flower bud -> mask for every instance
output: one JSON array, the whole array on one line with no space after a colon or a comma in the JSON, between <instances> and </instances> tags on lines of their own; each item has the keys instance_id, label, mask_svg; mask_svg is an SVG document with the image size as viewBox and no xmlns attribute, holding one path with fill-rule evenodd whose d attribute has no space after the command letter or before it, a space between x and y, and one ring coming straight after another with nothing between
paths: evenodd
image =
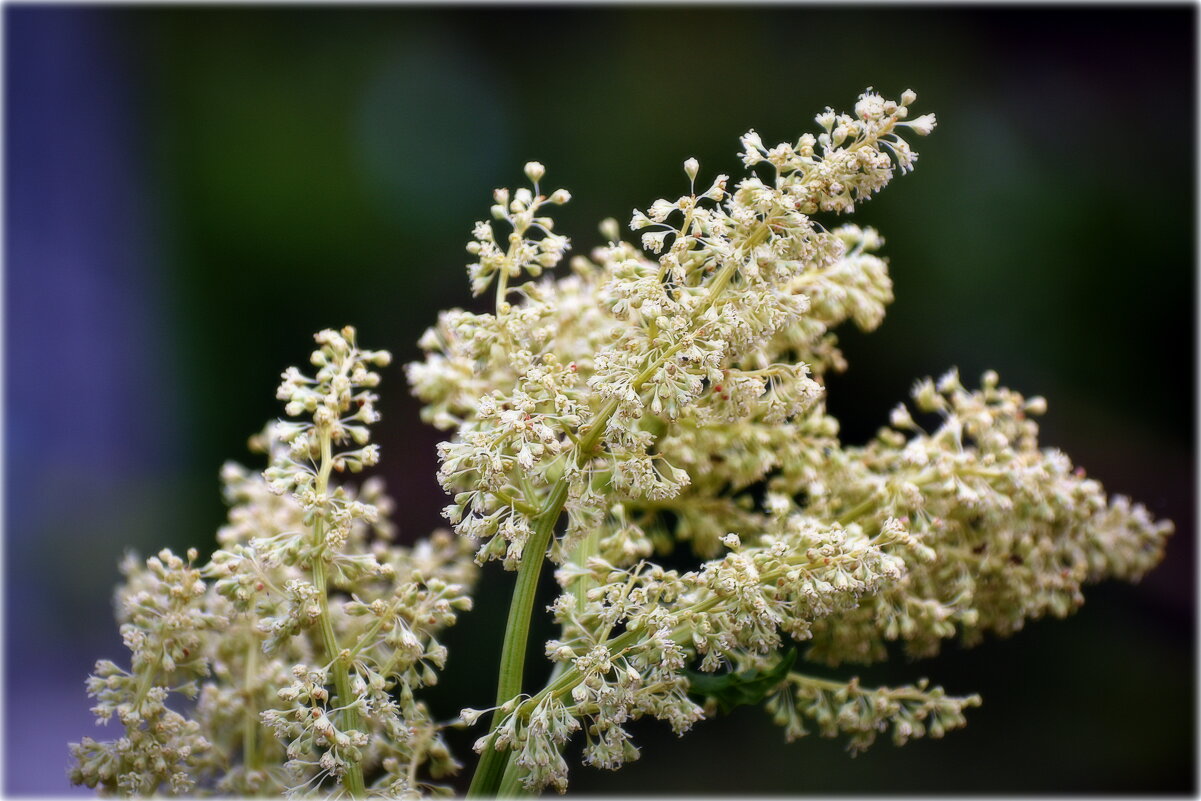
<instances>
[{"instance_id":1,"label":"flower bud","mask_svg":"<svg viewBox=\"0 0 1201 801\"><path fill-rule=\"evenodd\" d=\"M545 174L545 168L540 162L532 161L526 164L524 168L525 174L536 185Z\"/></svg>"},{"instance_id":2,"label":"flower bud","mask_svg":"<svg viewBox=\"0 0 1201 801\"><path fill-rule=\"evenodd\" d=\"M694 158L689 158L684 163L684 171L691 181L695 181L699 168L699 162Z\"/></svg>"}]
</instances>

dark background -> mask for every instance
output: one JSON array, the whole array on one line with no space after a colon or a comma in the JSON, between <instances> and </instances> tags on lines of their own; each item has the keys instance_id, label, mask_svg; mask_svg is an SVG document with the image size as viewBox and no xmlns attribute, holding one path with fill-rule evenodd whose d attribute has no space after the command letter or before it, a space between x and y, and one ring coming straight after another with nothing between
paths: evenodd
<instances>
[{"instance_id":1,"label":"dark background","mask_svg":"<svg viewBox=\"0 0 1201 801\"><path fill-rule=\"evenodd\" d=\"M677 741L661 723L637 725L644 759L615 774L574 768L572 789L597 793L1195 792L1194 491L1195 10L1191 7L720 6L644 8L78 8L10 5L5 8L5 793L66 793L67 741L94 734L82 681L97 656L125 659L111 616L110 593L123 549L210 548L224 513L216 472L279 407L272 394L281 369L306 359L314 330L354 322L365 346L391 348L399 365L419 355L414 342L439 308L469 303L463 246L496 185L519 186L522 163L537 158L576 198L556 216L582 251L598 243L597 222L683 189L682 159L698 156L704 174L739 171L737 135L754 126L770 142L796 138L826 104L847 110L869 84L892 98L910 86L941 124L933 137L916 141L921 163L856 216L885 234L898 298L876 336L843 335L851 371L831 381L829 399L849 443L867 439L915 379L957 365L971 382L991 366L1014 388L1050 399L1042 434L1116 492L1128 493L1178 524L1164 563L1138 586L1101 585L1072 620L1034 622L1018 636L914 665L903 660L864 672L864 680L905 682L927 675L953 693L982 693L966 730L898 749L885 741L852 762L840 742L811 739L789 746L760 709L744 708ZM403 536L416 539L440 524L434 443L396 365L386 373L379 438ZM483 603L450 634L452 661L430 698L439 716L490 703L509 582L494 566L485 572ZM454 742L470 765L468 735Z\"/></svg>"}]
</instances>

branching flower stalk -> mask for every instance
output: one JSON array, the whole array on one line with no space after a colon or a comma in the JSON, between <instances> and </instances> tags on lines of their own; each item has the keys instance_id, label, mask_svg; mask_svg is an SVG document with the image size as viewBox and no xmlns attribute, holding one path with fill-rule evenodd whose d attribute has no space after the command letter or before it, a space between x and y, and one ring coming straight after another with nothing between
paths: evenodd
<instances>
[{"instance_id":1,"label":"branching flower stalk","mask_svg":"<svg viewBox=\"0 0 1201 801\"><path fill-rule=\"evenodd\" d=\"M503 644L496 702L501 709L509 700L521 695L528 632L543 558L527 558L520 563ZM555 484L538 514L528 548L534 555L546 552L567 498L569 483L566 472ZM607 424L619 407L619 400L611 397L600 410L589 426L571 436L574 452L568 452L575 461L576 468L582 470L592 458ZM468 795L495 794L506 764L490 743L485 747ZM723 291L737 271L738 263L732 260L721 267L708 289L706 299L689 320L689 328L699 334L698 322L720 298ZM648 356L646 365L630 383L630 392L637 393L682 346L673 345L660 354ZM747 240L751 249L765 238L769 231L767 224L760 224ZM493 717L494 732L504 718L499 711Z\"/></svg>"},{"instance_id":2,"label":"branching flower stalk","mask_svg":"<svg viewBox=\"0 0 1201 801\"><path fill-rule=\"evenodd\" d=\"M116 716L124 733L111 741L73 743L72 779L107 793L411 796L450 792L436 781L459 768L441 736L447 727L475 727L490 712L468 794L509 796L569 786L566 745L580 737L586 766L612 770L641 755L627 724L649 715L679 733L741 705L761 705L790 741L813 731L862 751L887 732L896 745L960 728L979 696L950 694L922 678L899 687L865 687L844 667L883 661L894 642L912 658L934 656L948 639L972 646L988 634L1011 635L1036 617L1069 615L1083 602L1082 585L1111 578L1136 580L1160 561L1171 526L1121 496L1111 497L1062 453L1039 445L1037 423L1047 401L1008 390L990 370L973 389L954 371L915 383L911 398L865 446L843 444L824 402L825 376L846 367L834 330L846 321L874 330L894 296L880 237L873 229L833 223L917 163L906 137L933 132L934 115L910 116L913 91L892 102L869 89L847 115L827 109L816 117L819 132L770 147L752 130L741 139L745 176L701 182L697 160L684 161L688 190L631 215L639 243L624 241L614 219L601 223L605 245L571 259L569 275L553 276L570 247L547 212L571 199L566 189L542 194L543 165L525 165L530 188L495 190L491 221L475 223L468 272L475 295L496 291L488 314L451 309L420 339L425 358L406 367L424 419L449 434L439 448L439 481L453 499L443 512L454 528L406 547L393 544L389 501L377 478L356 486L338 481L379 461L368 427L378 420L375 390L389 354L359 349L353 327L319 332L311 376L289 367L277 392L289 419L270 423L251 443L270 460L262 474L230 463L221 471L231 511L209 564L194 568L198 553L126 560L117 606L131 667L102 659L87 684L101 722ZM438 722L418 696L447 662L437 634L467 609L478 566L494 560L516 573L492 707ZM541 570L549 559L561 594L548 606L559 631L545 646L550 676L538 690L527 685L525 660ZM673 551L690 551L692 569L668 570L656 560Z\"/></svg>"},{"instance_id":3,"label":"branching flower stalk","mask_svg":"<svg viewBox=\"0 0 1201 801\"><path fill-rule=\"evenodd\" d=\"M326 658L330 666L336 690L335 707L342 709L341 718L343 731L361 731L362 723L357 707L357 700L350 688L350 679L343 650L339 645L334 631L328 599L329 589L326 577L324 556L325 534L323 517L316 516L313 526L313 553L309 560L309 569L312 575L319 609L318 625ZM329 479L333 466L331 425L327 422L318 422L317 428L320 456L320 464L314 490L318 496L326 496ZM355 761L347 766L343 782L349 794L356 799L365 796L361 766Z\"/></svg>"},{"instance_id":4,"label":"branching flower stalk","mask_svg":"<svg viewBox=\"0 0 1201 801\"><path fill-rule=\"evenodd\" d=\"M753 131L744 136L742 159L751 172L731 190L726 175L698 192L699 163L684 162L691 191L634 214L630 227L641 232L642 250L620 239L615 222L601 227L610 244L573 260L570 277L514 284L527 268L535 278L562 253L548 217L526 226L524 216L541 203L542 164L526 166L533 190L497 190L492 218L512 229L502 240L488 222L476 223L470 272L477 295L499 274L505 280L495 316L452 310L421 340L428 357L408 370L427 419L456 436L440 447L442 483L455 499L445 512L460 534L479 544L478 561L498 559L517 572L491 729L476 745L482 754L470 794L567 785L561 746L582 730L589 764L612 768L637 755L621 723L648 713L683 731L717 702L698 705L684 672L688 663L728 677L774 675L785 636L811 644L805 658L830 664L883 659L885 640L901 639L915 656L933 653L942 638L1014 631L1030 616L1068 613L1079 604L1079 583L1112 575L1134 578L1156 562L1169 527L1119 499L1109 505L1097 485L1065 471L1058 455L1038 449L1031 416L1046 404L999 388L991 373L978 394L962 389L956 373L919 385L918 408L947 418L935 436L906 437L911 416L899 410L878 444L862 449L844 448L822 401L825 373L846 367L831 329L849 318L866 331L878 326L893 295L877 232L850 225L827 229L813 215L847 213L917 161L903 134L927 135L935 128L933 114L910 119L911 91L894 103L868 91L850 115L826 110L816 118L822 132L768 148ZM976 696L956 698L924 685L869 693L845 681L843 727L862 745L888 718L899 740L956 727ZM553 606L564 635L546 649L557 666L546 689L526 697L521 672L537 578L548 556L565 593ZM795 737L793 720L830 701L822 678L795 671L759 696ZM660 576L649 557L684 541L706 560L698 571ZM729 678L731 694L752 697L745 681ZM1121 540L1122 559L1099 556ZM718 576L725 595L709 596ZM867 702L876 712L853 716ZM834 725L818 714L824 734Z\"/></svg>"},{"instance_id":5,"label":"branching flower stalk","mask_svg":"<svg viewBox=\"0 0 1201 801\"><path fill-rule=\"evenodd\" d=\"M664 220L671 211L683 211L684 223L678 231L662 224L663 233L647 234L643 241L654 250L662 249L667 234L675 236L672 260L662 259L656 280L661 284L673 268L714 274L699 281L699 304L689 311L684 329L689 333L664 347L650 350L642 367L625 390L627 398L635 397L665 364L710 324L705 315L722 301L724 291L739 272L755 272L755 250L772 236L773 227L802 238L813 233L805 218L790 214L801 204L796 200L766 212L731 201L732 221L743 211L743 226L750 229L740 238L730 237L723 247L706 252L705 240L715 232L694 224L702 198L717 202L725 198L726 176L720 176L701 199L694 192L672 205L660 200L660 208L651 210L651 216L636 214L632 225L639 227ZM520 694L525 643L541 561L537 556L545 551L567 495L568 473L556 482L539 514L530 543L534 556L523 560L520 567L502 654L502 667L496 702L498 707ZM610 419L619 408L620 398L611 396L587 427L587 431L571 435L577 469L585 469ZM871 146L893 131L899 121L896 111L906 107L893 104L888 115L880 114L874 125L862 124L858 136L842 151L849 154ZM800 197L828 177L819 170L807 171L792 165L777 167L776 191L787 188ZM481 765L471 789L472 794L494 792L503 766L497 762L491 743L485 747ZM510 248L507 268L498 269L503 293L510 272L519 273ZM536 205L538 180L545 170L536 163L527 166L527 174L534 183ZM513 209L516 219L500 214L514 223L511 243L524 233L518 208ZM694 187L699 165L690 159L684 167ZM660 323L654 317L648 323L648 337L653 343ZM760 155L748 144L747 163L757 161ZM860 195L879 188L869 183L859 190ZM501 712L494 714L493 730L501 723ZM498 318L504 310L498 293ZM802 145L812 152L812 144Z\"/></svg>"},{"instance_id":6,"label":"branching flower stalk","mask_svg":"<svg viewBox=\"0 0 1201 801\"><path fill-rule=\"evenodd\" d=\"M289 416L309 419L270 424L250 445L270 456L270 466L261 475L229 463L221 473L232 509L210 563L198 571L166 551L141 566L131 558L125 565L129 583L119 591L118 606L136 674L128 677L110 662L101 662L89 684L102 720L117 711L126 736L103 743L86 738L73 748L72 779L110 794L327 794L404 796L442 789L419 774L437 778L457 769L441 737L445 724L435 722L413 692L434 681L447 656L435 635L471 604L467 592L476 575L468 551L443 531L411 548L391 544L390 501L375 478L358 488L334 483L335 474L356 473L379 460L367 426L377 421L374 368L389 364L388 352L359 349L353 328L318 333L313 378L289 367L277 394ZM189 717L164 705L173 693L195 698Z\"/></svg>"}]
</instances>

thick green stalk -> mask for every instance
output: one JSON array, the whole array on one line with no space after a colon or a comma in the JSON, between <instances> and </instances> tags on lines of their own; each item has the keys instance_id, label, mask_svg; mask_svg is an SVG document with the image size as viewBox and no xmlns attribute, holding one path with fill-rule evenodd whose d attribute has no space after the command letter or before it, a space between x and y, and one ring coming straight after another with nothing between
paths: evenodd
<instances>
[{"instance_id":1,"label":"thick green stalk","mask_svg":"<svg viewBox=\"0 0 1201 801\"><path fill-rule=\"evenodd\" d=\"M567 481L559 481L554 487L527 543L519 569L506 629L501 659L496 704L501 705L521 692L525 653L528 640L528 630L542 565L557 521L567 497Z\"/></svg>"},{"instance_id":2,"label":"thick green stalk","mask_svg":"<svg viewBox=\"0 0 1201 801\"><path fill-rule=\"evenodd\" d=\"M489 743L482 753L466 794L468 798L497 796L508 761L509 751L502 752L498 751ZM492 716L493 731L503 718L502 710L497 710Z\"/></svg>"},{"instance_id":3,"label":"thick green stalk","mask_svg":"<svg viewBox=\"0 0 1201 801\"><path fill-rule=\"evenodd\" d=\"M533 533L526 543L514 588L502 650L496 698L499 707L521 693L525 654L528 643L529 626L541 570L547 548L567 496L568 487L566 479L561 479L554 487L537 519ZM489 744L483 754L467 793L469 797L495 795L502 779L508 756L497 751ZM492 715L491 729L493 733L505 717L504 710L498 709Z\"/></svg>"},{"instance_id":4,"label":"thick green stalk","mask_svg":"<svg viewBox=\"0 0 1201 801\"><path fill-rule=\"evenodd\" d=\"M521 783L521 779L527 771L523 768L519 768L513 760L508 760L498 791L498 798L509 798L528 797L532 795Z\"/></svg>"},{"instance_id":5,"label":"thick green stalk","mask_svg":"<svg viewBox=\"0 0 1201 801\"><path fill-rule=\"evenodd\" d=\"M562 477L554 486L540 513L533 533L526 544L519 567L503 643L496 704L501 706L521 693L525 654L528 642L528 633L538 581L547 548L567 496L568 481ZM467 797L492 797L498 794L510 754L498 752L489 741L482 754L467 793ZM580 442L576 454L577 462L583 464L589 459L600 438L609 419L617 410L617 401L611 399L601 410ZM504 709L497 709L492 715L490 736L496 729L506 716ZM666 357L662 357L640 377L639 383L649 378Z\"/></svg>"},{"instance_id":6,"label":"thick green stalk","mask_svg":"<svg viewBox=\"0 0 1201 801\"><path fill-rule=\"evenodd\" d=\"M567 497L568 481L564 476L556 482L539 515L532 535L525 545L512 598L502 651L496 705L501 706L522 692L522 682L529 627L539 578L551 537ZM467 793L467 797L491 797L496 795L500 786L509 754L499 752L489 743L482 754ZM586 462L599 441L605 425L617 408L617 401L610 401L604 406L583 438L575 455L578 463ZM507 715L503 709L497 709L491 717L491 735Z\"/></svg>"}]
</instances>

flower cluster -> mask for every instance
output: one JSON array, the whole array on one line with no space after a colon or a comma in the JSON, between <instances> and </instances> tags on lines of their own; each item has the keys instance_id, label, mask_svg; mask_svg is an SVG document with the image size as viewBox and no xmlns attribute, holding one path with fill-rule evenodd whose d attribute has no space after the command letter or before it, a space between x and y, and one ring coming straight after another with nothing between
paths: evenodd
<instances>
[{"instance_id":1,"label":"flower cluster","mask_svg":"<svg viewBox=\"0 0 1201 801\"><path fill-rule=\"evenodd\" d=\"M88 690L101 701L94 711L103 722L116 714L125 729L124 737L102 744L87 738L74 747L73 781L112 792L146 795L164 793L265 794L346 791L353 795L409 796L432 788L422 776L440 777L458 769L443 740L442 728L415 693L435 681L448 656L437 635L470 605L469 590L476 576L470 550L444 530L410 548L392 542L391 501L376 477L356 487L334 483L333 476L373 465L379 457L367 427L378 420L375 367L389 364L387 352L360 350L350 327L318 333L313 377L289 367L277 392L292 420L273 422L251 441L251 449L268 454L270 465L262 474L229 462L221 471L230 515L218 535L219 549L202 569L165 552L140 566L131 560L125 567L128 579L119 596L125 642L133 653L129 672L106 660L99 662ZM165 702L175 693L196 699L174 711Z\"/></svg>"},{"instance_id":2,"label":"flower cluster","mask_svg":"<svg viewBox=\"0 0 1201 801\"><path fill-rule=\"evenodd\" d=\"M409 366L409 376L430 420L458 435L440 447L442 485L456 497L446 514L461 534L481 542L480 559L503 558L507 567L516 568L538 515L546 512L556 483L566 478L567 543L592 527L616 500L662 501L678 496L697 474L683 466L694 453L673 454L656 443L680 430L722 428L750 419L771 427L792 424L816 406L822 390L814 376L842 362L829 329L850 316L867 329L877 325L892 294L884 262L871 253L881 244L876 232L848 225L831 233L808 216L815 206L843 212L882 187L893 175L891 151L906 170L916 157L900 137L902 129L928 133L933 118L906 123L911 92L898 103L865 94L856 118L839 117L834 132L765 150L754 133L744 136L744 161L774 173L769 179L752 173L731 188L729 176L719 174L703 192L696 189L699 166L692 158L684 166L692 188L679 198L657 200L630 221L647 253L614 237L608 246L573 262L573 275L562 280L500 287L495 315L448 311L421 341L427 360ZM544 197L519 189L510 214L500 204L493 213L513 221L512 252L534 253L534 244L522 238L525 209L539 207ZM502 275L520 275L522 261L512 258ZM483 262L468 267L476 286ZM542 177L542 165L529 165L528 175ZM481 253L480 226L470 252ZM507 294L519 295L525 303L509 304Z\"/></svg>"},{"instance_id":3,"label":"flower cluster","mask_svg":"<svg viewBox=\"0 0 1201 801\"><path fill-rule=\"evenodd\" d=\"M129 794L149 795L165 789L178 795L195 789L194 773L212 747L198 724L166 706L171 694L195 696L198 681L209 673L203 649L205 634L228 625L228 619L205 608L205 586L197 569L191 564L198 554L190 550L187 562L166 549L142 564L130 556L121 566L127 582L118 592L116 601L122 637L132 654L128 671L108 660L100 660L87 684L89 694L98 700L92 711L101 723L116 717L126 733L116 741L98 742L87 736L70 748L75 761L69 773L73 782Z\"/></svg>"},{"instance_id":4,"label":"flower cluster","mask_svg":"<svg viewBox=\"0 0 1201 801\"><path fill-rule=\"evenodd\" d=\"M915 685L896 688L863 688L855 678L848 682L835 682L791 672L765 706L772 713L774 722L784 727L789 742L808 734L803 721L809 719L824 737L848 736L848 746L853 754L871 746L879 734L891 728L893 742L897 745L926 736L940 739L946 732L966 725L963 709L980 705L980 696L950 697L940 687L930 688L925 679Z\"/></svg>"},{"instance_id":5,"label":"flower cluster","mask_svg":"<svg viewBox=\"0 0 1201 801\"><path fill-rule=\"evenodd\" d=\"M891 725L895 742L957 728L976 696L955 697L925 684L872 690L784 665L790 642L802 644L807 662L832 665L885 659L887 642L901 640L912 656L931 655L947 637L974 644L983 633L1011 634L1033 617L1066 614L1079 605L1081 583L1112 577L1135 579L1158 561L1171 526L1121 498L1111 500L1060 453L1039 448L1034 420L1046 404L1000 387L991 372L976 393L962 388L955 373L915 388L917 409L939 417L937 429L927 434L903 408L868 447L845 446L824 404L825 374L846 368L833 330L848 320L868 332L879 325L894 295L878 232L852 224L824 225L817 216L848 213L918 161L905 136L931 133L934 115L910 116L914 92L889 101L869 89L849 114L819 113L817 133L768 147L754 130L742 137L744 177L701 178L696 159L684 162L689 191L632 214L638 244L622 240L614 220L600 226L609 243L571 261L571 274L501 287L494 315L446 311L420 341L427 357L407 368L426 420L453 434L439 449L442 485L455 497L445 514L483 562L494 558L519 571L550 557L563 594L550 606L562 632L545 649L556 670L539 693L498 698L492 729L476 743L486 767L498 752L510 764L499 791L567 786L564 743L581 734L585 763L612 769L639 755L625 724L649 714L680 732L731 703L764 703L793 739L809 719L823 735L848 734L852 750L864 748ZM705 562L689 572L666 570L651 560L683 543ZM521 195L519 209L543 202L536 186ZM535 253L531 245L512 239L517 252ZM480 264L468 267L478 292ZM509 276L524 272L510 259Z\"/></svg>"},{"instance_id":6,"label":"flower cluster","mask_svg":"<svg viewBox=\"0 0 1201 801\"><path fill-rule=\"evenodd\" d=\"M969 393L953 370L936 382L926 379L917 383L913 393L917 413L933 415L938 424L928 434L904 405L894 410L891 422L868 446L840 451L826 475L830 490L814 505L826 515L872 525L884 515L896 516L936 554L938 559L922 563L907 558L905 579L862 601L856 609L823 621L815 633L811 655L830 663L883 660L886 641L900 640L914 657L934 655L943 639L958 635L970 646L990 631L1006 636L1020 630L1027 620L1050 615L1062 618L1083 604L1082 584L1112 577L1135 581L1160 561L1172 523L1154 520L1145 508L1121 496L1108 498L1100 485L1059 451L1039 448L1035 417L1047 409L1042 397L1028 398L999 385L999 377L991 371L982 376L982 388Z\"/></svg>"},{"instance_id":7,"label":"flower cluster","mask_svg":"<svg viewBox=\"0 0 1201 801\"><path fill-rule=\"evenodd\" d=\"M546 170L539 162L529 162L525 168L526 177L533 183L533 190L522 188L512 193L507 189L496 190L491 211L494 220L505 222L511 230L499 244L492 224L485 221L477 222L473 230L473 241L467 249L480 260L469 267L473 293L478 295L486 291L494 278L499 276L498 304L505 302L505 283L526 273L537 278L544 269L551 269L559 263L569 246L569 239L553 233L553 219L538 215L540 208L547 204L561 205L570 199L570 194L564 189L557 190L547 197L539 193L539 183ZM531 239L527 234L542 235Z\"/></svg>"},{"instance_id":8,"label":"flower cluster","mask_svg":"<svg viewBox=\"0 0 1201 801\"><path fill-rule=\"evenodd\" d=\"M525 716L550 699L563 699L572 715L582 721L589 736L585 762L612 769L637 755L622 724L646 715L666 721L679 734L706 715L691 691L685 668L695 663L705 672L765 669L785 645L785 639L809 640L814 622L854 607L861 597L872 595L903 576L904 560L893 551L923 550L899 523L890 520L870 538L857 525L845 531L800 514L770 520L754 546L744 546L736 534L723 538L729 553L683 574L643 561L625 570L596 555L584 566L559 569L557 577L566 590L553 605L554 616L564 629L564 637L547 643L548 658L570 667L542 694L514 709L501 726L495 749L536 736L525 727ZM552 762L531 767L525 778L528 787L564 786L566 765Z\"/></svg>"},{"instance_id":9,"label":"flower cluster","mask_svg":"<svg viewBox=\"0 0 1201 801\"><path fill-rule=\"evenodd\" d=\"M250 444L270 460L262 474L230 463L221 471L230 512L211 560L200 568L169 553L126 565L118 607L131 667L102 660L88 683L101 722L117 717L123 737L73 744L72 780L109 793L415 795L447 790L430 782L458 769L442 737L445 726L471 727L492 711L471 790L479 796L568 788L568 743L582 739L584 764L612 770L640 756L629 723L649 716L682 735L699 721L744 705L763 705L791 741L813 729L861 751L889 730L895 744L960 728L977 695L953 696L924 679L899 687L864 688L856 677L827 675L841 666L885 660L892 642L914 657L934 655L949 638L972 646L987 634L1010 635L1036 617L1068 615L1082 603L1082 585L1110 578L1136 580L1159 562L1172 526L1122 497L1111 497L1062 453L1040 446L1035 419L1048 405L1004 387L991 371L969 390L954 371L915 384L912 408L901 404L868 445L846 445L825 406L826 376L847 366L835 330L848 321L868 332L879 325L894 292L877 231L827 218L849 213L918 161L905 136L932 133L934 115L910 116L914 92L889 101L869 89L849 114L819 113L816 133L768 147L754 130L742 137L743 176L705 179L695 158L684 162L687 190L632 213L630 242L611 218L600 225L606 244L570 260L570 274L552 275L569 248L547 211L571 199L565 189L542 194L543 165L526 164L529 187L495 190L491 222L475 223L468 274L475 295L496 288L493 312L446 311L420 341L425 358L406 367L424 419L449 434L438 450L440 484L453 498L443 513L453 526L407 548L393 543L392 506L378 478L353 486L337 479L375 465L376 386L390 355L358 348L354 328L318 333L311 374L289 367L277 392L289 419L271 422ZM517 573L493 706L438 723L417 696L448 662L439 633L468 608L478 566L494 559ZM522 681L528 634L544 560L552 561L559 594L548 607L559 631L544 647L551 678L533 692Z\"/></svg>"}]
</instances>

